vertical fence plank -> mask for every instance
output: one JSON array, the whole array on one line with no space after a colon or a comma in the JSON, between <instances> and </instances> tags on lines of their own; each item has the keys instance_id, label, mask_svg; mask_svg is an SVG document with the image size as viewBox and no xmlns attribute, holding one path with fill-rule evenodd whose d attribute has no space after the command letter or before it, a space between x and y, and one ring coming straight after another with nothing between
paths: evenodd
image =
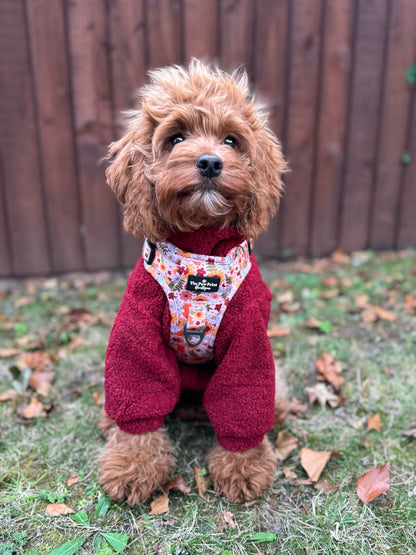
<instances>
[{"instance_id":1,"label":"vertical fence plank","mask_svg":"<svg viewBox=\"0 0 416 555\"><path fill-rule=\"evenodd\" d=\"M340 244L347 250L361 249L367 246L368 224L369 220L378 136L378 120L380 113L380 106L385 45L386 35L387 0L359 0L357 27L355 46L350 121L343 198L342 214L340 230Z\"/></svg>"},{"instance_id":2,"label":"vertical fence plank","mask_svg":"<svg viewBox=\"0 0 416 555\"><path fill-rule=\"evenodd\" d=\"M180 0L147 0L146 8L147 22L147 44L149 60L149 64L150 68L161 67L172 64L181 64L183 61L183 43L182 20L182 5Z\"/></svg>"},{"instance_id":3,"label":"vertical fence plank","mask_svg":"<svg viewBox=\"0 0 416 555\"><path fill-rule=\"evenodd\" d=\"M413 91L409 139L408 149L411 154L411 160L404 170L403 181L401 193L399 216L397 228L397 237L394 245L396 248L415 247L416 245L416 147L416 91Z\"/></svg>"},{"instance_id":4,"label":"vertical fence plank","mask_svg":"<svg viewBox=\"0 0 416 555\"><path fill-rule=\"evenodd\" d=\"M312 229L310 251L312 255L321 255L330 253L337 247L337 240L339 196L341 190L345 140L348 114L348 96L351 60L352 35L354 14L354 3L349 0L325 1L326 11L325 15L324 42L322 62L322 76L320 106L320 117L318 125L318 140L316 156L316 169L312 217Z\"/></svg>"},{"instance_id":5,"label":"vertical fence plank","mask_svg":"<svg viewBox=\"0 0 416 555\"><path fill-rule=\"evenodd\" d=\"M256 3L249 0L221 0L220 5L219 21L220 33L220 58L223 69L230 71L243 63L247 69L248 73L252 78L253 66L253 38L255 5Z\"/></svg>"},{"instance_id":6,"label":"vertical fence plank","mask_svg":"<svg viewBox=\"0 0 416 555\"><path fill-rule=\"evenodd\" d=\"M13 265L13 271L15 275L46 273L51 270L48 241L43 202L43 195L33 91L33 85L28 48L28 39L26 31L25 9L23 0L17 0L12 2L2 2L0 6L0 82L2 83L0 95L0 148L2 153L3 171L5 191L5 206L8 216Z\"/></svg>"},{"instance_id":7,"label":"vertical fence plank","mask_svg":"<svg viewBox=\"0 0 416 555\"><path fill-rule=\"evenodd\" d=\"M76 139L76 145L79 173L86 252L86 267L90 270L120 266L119 232L119 218L117 205L112 193L105 184L104 165L101 160L106 153L107 147L112 137L112 118L110 80L107 55L105 5L103 1L93 0L86 2L79 0L70 0L68 4L68 12L72 78Z\"/></svg>"},{"instance_id":8,"label":"vertical fence plank","mask_svg":"<svg viewBox=\"0 0 416 555\"><path fill-rule=\"evenodd\" d=\"M109 5L109 11L111 46L111 70L115 127L116 138L120 137L124 131L123 120L120 111L135 107L136 102L136 95L138 88L145 82L146 72L145 25L143 0L112 0ZM123 230L121 234L121 260L123 266L134 266L140 254L140 241Z\"/></svg>"},{"instance_id":9,"label":"vertical fence plank","mask_svg":"<svg viewBox=\"0 0 416 555\"><path fill-rule=\"evenodd\" d=\"M192 56L207 61L215 61L218 57L218 0L206 0L202 2L199 0L184 0L184 57L187 64Z\"/></svg>"},{"instance_id":10,"label":"vertical fence plank","mask_svg":"<svg viewBox=\"0 0 416 555\"><path fill-rule=\"evenodd\" d=\"M281 246L283 254L306 254L309 241L309 216L315 147L314 143L316 126L319 72L321 18L322 0L297 0L290 3L293 11L290 65L290 92L286 149L291 172L287 178L287 189L282 205L282 213L283 225Z\"/></svg>"},{"instance_id":11,"label":"vertical fence plank","mask_svg":"<svg viewBox=\"0 0 416 555\"><path fill-rule=\"evenodd\" d=\"M0 162L0 276L3 277L8 276L12 274L12 265L9 246L10 244L7 221L7 215L4 200L4 185L5 187L3 176L1 159Z\"/></svg>"},{"instance_id":12,"label":"vertical fence plank","mask_svg":"<svg viewBox=\"0 0 416 555\"><path fill-rule=\"evenodd\" d=\"M416 2L412 0L396 0L392 2L388 39L388 52L384 84L384 99L381 117L380 140L376 178L376 185L373 203L373 216L371 224L370 244L371 248L390 248L394 247L397 210L400 197L400 185L402 173L401 157L406 148L407 134L411 95L411 91L404 77L407 67L413 62L416 49Z\"/></svg>"},{"instance_id":13,"label":"vertical fence plank","mask_svg":"<svg viewBox=\"0 0 416 555\"><path fill-rule=\"evenodd\" d=\"M80 228L80 215L73 135L69 77L67 59L63 3L46 0L39 0L35 2L27 2L31 52L38 109L38 121L41 147L45 194L53 269L60 272L83 268L84 264Z\"/></svg>"},{"instance_id":14,"label":"vertical fence plank","mask_svg":"<svg viewBox=\"0 0 416 555\"><path fill-rule=\"evenodd\" d=\"M269 121L271 127L281 141L283 140L284 126L284 112L287 100L285 97L286 81L287 36L289 4L288 0L258 0L257 5L257 14L255 20L256 26L255 33L256 41L255 45L254 78L255 88L258 92L260 101L264 100L269 108ZM279 214L271 222L269 228L255 244L256 252L265 257L272 257L278 254L278 238Z\"/></svg>"}]
</instances>

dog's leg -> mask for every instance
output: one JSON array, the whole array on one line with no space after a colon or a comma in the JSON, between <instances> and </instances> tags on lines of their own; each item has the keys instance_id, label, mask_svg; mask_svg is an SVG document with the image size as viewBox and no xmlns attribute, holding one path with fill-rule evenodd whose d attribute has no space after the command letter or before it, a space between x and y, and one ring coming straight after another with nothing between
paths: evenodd
<instances>
[{"instance_id":1,"label":"dog's leg","mask_svg":"<svg viewBox=\"0 0 416 555\"><path fill-rule=\"evenodd\" d=\"M100 483L104 492L114 500L119 501L126 499L129 505L139 504L145 502L153 492L165 484L172 469L175 461L171 454L173 448L166 431L161 429L143 434L136 435L128 434L117 427L110 430L109 439L104 452L98 461L100 477Z\"/></svg>"},{"instance_id":2,"label":"dog's leg","mask_svg":"<svg viewBox=\"0 0 416 555\"><path fill-rule=\"evenodd\" d=\"M271 487L277 466L277 460L269 441L265 437L258 447L240 452L229 451L217 444L207 453L207 467L215 490L225 495L233 503L252 500L259 496L267 489Z\"/></svg>"}]
</instances>

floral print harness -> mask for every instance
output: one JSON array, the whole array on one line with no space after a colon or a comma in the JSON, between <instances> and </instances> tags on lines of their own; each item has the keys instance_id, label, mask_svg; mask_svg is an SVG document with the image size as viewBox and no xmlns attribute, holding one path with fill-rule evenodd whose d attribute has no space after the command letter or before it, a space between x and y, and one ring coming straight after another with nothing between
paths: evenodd
<instances>
[{"instance_id":1,"label":"floral print harness","mask_svg":"<svg viewBox=\"0 0 416 555\"><path fill-rule=\"evenodd\" d=\"M171 243L165 241L154 244L146 239L143 248L143 257L145 268L157 281L163 289L168 299L171 316L170 337L169 344L176 354L178 360L191 364L200 364L213 360L215 338L226 308L251 268L250 256L251 246L249 239L233 249L224 257L200 255L181 250Z\"/></svg>"}]
</instances>

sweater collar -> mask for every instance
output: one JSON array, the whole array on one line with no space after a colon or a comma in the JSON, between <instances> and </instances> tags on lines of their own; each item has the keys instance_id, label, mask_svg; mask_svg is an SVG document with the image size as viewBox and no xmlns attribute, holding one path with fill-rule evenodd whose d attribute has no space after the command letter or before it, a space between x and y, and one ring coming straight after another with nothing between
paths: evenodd
<instances>
[{"instance_id":1,"label":"sweater collar","mask_svg":"<svg viewBox=\"0 0 416 555\"><path fill-rule=\"evenodd\" d=\"M196 230L188 232L173 232L167 240L173 244L181 250L198 254L216 256L226 256L229 251L243 242L245 238L233 228L229 227L224 228L220 228L216 226L204 226Z\"/></svg>"}]
</instances>

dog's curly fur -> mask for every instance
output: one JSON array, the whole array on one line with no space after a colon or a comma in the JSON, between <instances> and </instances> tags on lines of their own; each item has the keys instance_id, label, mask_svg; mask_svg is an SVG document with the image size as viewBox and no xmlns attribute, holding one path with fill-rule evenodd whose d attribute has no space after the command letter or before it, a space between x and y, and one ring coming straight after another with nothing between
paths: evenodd
<instances>
[{"instance_id":1,"label":"dog's curly fur","mask_svg":"<svg viewBox=\"0 0 416 555\"><path fill-rule=\"evenodd\" d=\"M287 170L278 141L268 127L266 114L250 94L246 73L238 70L231 75L193 59L188 69L176 66L150 71L150 83L140 90L138 108L128 113L129 120L127 132L122 139L110 145L108 157L112 162L107 171L107 180L123 207L125 229L136 236L146 236L152 243L166 239L172 231L191 231L206 225L232 226L245 237L256 238L267 226L278 205L282 189L281 175ZM172 446L165 431L159 430L140 435L130 435L120 430L109 417L101 416L100 427L109 440L99 462L101 484L107 494L118 501L127 498L128 504L141 503L166 481L173 466ZM271 485L277 461L266 438L258 447L241 452L231 452L216 444L208 454L208 468L215 488L234 502L253 499ZM220 156L225 170L214 181L202 176L195 163L201 153ZM276 422L284 419L286 408L284 401L280 398L276 402ZM179 135L182 139L173 147L171 139ZM226 141L230 136L233 142L232 149Z\"/></svg>"}]
</instances>

